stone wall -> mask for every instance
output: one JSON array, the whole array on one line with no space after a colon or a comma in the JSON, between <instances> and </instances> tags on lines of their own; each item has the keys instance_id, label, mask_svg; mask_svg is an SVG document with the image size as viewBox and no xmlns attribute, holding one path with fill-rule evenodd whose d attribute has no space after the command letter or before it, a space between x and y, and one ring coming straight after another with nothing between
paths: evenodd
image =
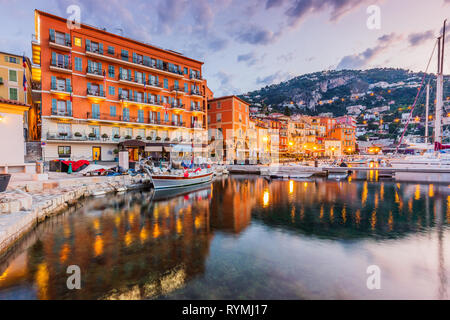
<instances>
[{"instance_id":1,"label":"stone wall","mask_svg":"<svg viewBox=\"0 0 450 320\"><path fill-rule=\"evenodd\" d=\"M39 141L33 141L29 142L26 142L25 162L34 162L42 159L42 153L41 142Z\"/></svg>"}]
</instances>

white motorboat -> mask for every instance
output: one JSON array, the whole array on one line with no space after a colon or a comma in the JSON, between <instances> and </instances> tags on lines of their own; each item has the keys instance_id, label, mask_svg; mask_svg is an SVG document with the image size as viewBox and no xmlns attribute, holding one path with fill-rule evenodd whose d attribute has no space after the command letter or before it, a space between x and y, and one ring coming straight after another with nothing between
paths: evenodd
<instances>
[{"instance_id":1,"label":"white motorboat","mask_svg":"<svg viewBox=\"0 0 450 320\"><path fill-rule=\"evenodd\" d=\"M153 185L156 190L163 189L176 188L194 185L209 182L212 180L214 172L209 170L199 170L190 172L186 171L182 174L163 173L159 174L151 173L151 178Z\"/></svg>"}]
</instances>

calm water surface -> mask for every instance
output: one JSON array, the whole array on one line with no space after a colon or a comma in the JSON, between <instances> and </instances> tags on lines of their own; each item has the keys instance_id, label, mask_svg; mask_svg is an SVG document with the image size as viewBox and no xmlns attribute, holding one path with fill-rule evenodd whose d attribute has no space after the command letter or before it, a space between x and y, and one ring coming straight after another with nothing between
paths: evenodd
<instances>
[{"instance_id":1,"label":"calm water surface","mask_svg":"<svg viewBox=\"0 0 450 320\"><path fill-rule=\"evenodd\" d=\"M90 199L64 214L41 224L0 261L0 299L364 299L400 298L411 299L448 299L450 278L450 187L446 186L369 181L353 179L342 181L267 181L257 176L234 176L200 187L167 195L139 192ZM82 290L68 290L66 269L69 265L77 265L81 268ZM367 268L375 264L381 269L381 290L367 290Z\"/></svg>"}]
</instances>

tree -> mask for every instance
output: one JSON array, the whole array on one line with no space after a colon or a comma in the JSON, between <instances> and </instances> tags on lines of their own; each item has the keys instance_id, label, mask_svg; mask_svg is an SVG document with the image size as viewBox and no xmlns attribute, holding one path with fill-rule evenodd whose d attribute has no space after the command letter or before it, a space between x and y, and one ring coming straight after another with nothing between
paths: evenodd
<instances>
[{"instance_id":1,"label":"tree","mask_svg":"<svg viewBox=\"0 0 450 320\"><path fill-rule=\"evenodd\" d=\"M291 111L289 107L287 106L285 106L284 115L289 116L291 116Z\"/></svg>"}]
</instances>

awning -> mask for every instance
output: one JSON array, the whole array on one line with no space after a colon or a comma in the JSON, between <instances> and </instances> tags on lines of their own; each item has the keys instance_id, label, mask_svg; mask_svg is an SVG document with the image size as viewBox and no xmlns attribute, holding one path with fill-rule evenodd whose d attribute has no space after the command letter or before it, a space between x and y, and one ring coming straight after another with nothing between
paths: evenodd
<instances>
[{"instance_id":1,"label":"awning","mask_svg":"<svg viewBox=\"0 0 450 320\"><path fill-rule=\"evenodd\" d=\"M162 146L146 146L144 150L146 152L162 152Z\"/></svg>"},{"instance_id":2,"label":"awning","mask_svg":"<svg viewBox=\"0 0 450 320\"><path fill-rule=\"evenodd\" d=\"M167 152L171 152L172 151L172 147L170 147L164 146L164 151Z\"/></svg>"},{"instance_id":3,"label":"awning","mask_svg":"<svg viewBox=\"0 0 450 320\"><path fill-rule=\"evenodd\" d=\"M179 144L174 146L173 145L172 151L175 152L191 152L192 150L192 146L188 145L183 145Z\"/></svg>"},{"instance_id":4,"label":"awning","mask_svg":"<svg viewBox=\"0 0 450 320\"><path fill-rule=\"evenodd\" d=\"M120 143L119 142L119 146L128 147L145 147L146 145L146 143L142 141L138 140L127 140Z\"/></svg>"}]
</instances>

